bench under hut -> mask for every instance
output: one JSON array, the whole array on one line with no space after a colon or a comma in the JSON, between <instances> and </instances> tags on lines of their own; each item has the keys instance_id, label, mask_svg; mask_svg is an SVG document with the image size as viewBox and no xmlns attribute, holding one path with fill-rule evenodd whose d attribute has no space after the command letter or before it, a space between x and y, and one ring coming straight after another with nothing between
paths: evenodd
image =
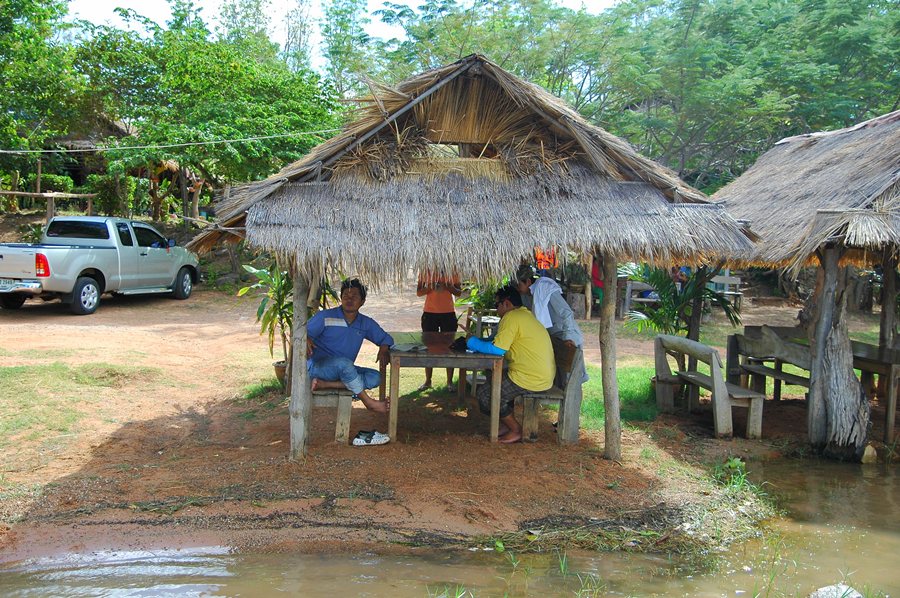
<instances>
[{"instance_id":1,"label":"bench under hut","mask_svg":"<svg viewBox=\"0 0 900 598\"><path fill-rule=\"evenodd\" d=\"M753 247L746 231L731 216L669 170L639 154L627 142L591 124L556 97L475 54L446 66L425 72L392 87L373 85L356 118L340 134L313 149L308 156L269 178L234 189L216 208L224 230L210 229L192 241L192 248L206 250L244 225L250 244L274 252L295 274L293 347L306 344L306 301L309 285L330 267L358 275L374 285L405 279L411 271L446 271L471 280L498 279L512 270L537 247L565 247L585 253L604 254L605 280L615 280L617 261L639 260L662 264L697 263L718 256L744 255ZM600 335L606 415L606 456L618 459L621 450L613 311L616 301L614 284L604 297ZM292 458L306 454L311 403L305 361L294 353L290 436Z\"/></svg>"},{"instance_id":2,"label":"bench under hut","mask_svg":"<svg viewBox=\"0 0 900 598\"><path fill-rule=\"evenodd\" d=\"M868 399L854 373L846 313L847 269L842 266L882 264L883 271L882 310L880 347L893 349L898 341L895 310L897 257L900 246L900 110L843 129L797 136L780 141L739 178L712 196L737 218L748 220L761 239L754 257L746 265L783 267L796 274L803 266L818 265L819 276L806 321L811 357L808 428L810 443L835 458L860 459L866 445L870 414ZM896 397L896 388L885 392Z\"/></svg>"}]
</instances>

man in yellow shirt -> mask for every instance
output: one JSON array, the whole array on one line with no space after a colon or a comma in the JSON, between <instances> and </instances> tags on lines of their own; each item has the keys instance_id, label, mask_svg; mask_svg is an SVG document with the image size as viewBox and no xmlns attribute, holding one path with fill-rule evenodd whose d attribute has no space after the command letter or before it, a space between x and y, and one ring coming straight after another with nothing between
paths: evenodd
<instances>
[{"instance_id":1,"label":"man in yellow shirt","mask_svg":"<svg viewBox=\"0 0 900 598\"><path fill-rule=\"evenodd\" d=\"M504 355L505 365L501 386L500 417L501 427L499 439L501 443L519 442L522 438L522 429L514 414L515 398L529 391L540 392L551 388L555 377L555 365L552 344L547 330L522 303L520 294L515 287L507 286L498 290L496 294L497 312L501 319L496 336L490 341L468 338L467 347L476 352ZM480 411L485 414L490 414L491 385L489 372L487 383L478 387L477 395Z\"/></svg>"}]
</instances>

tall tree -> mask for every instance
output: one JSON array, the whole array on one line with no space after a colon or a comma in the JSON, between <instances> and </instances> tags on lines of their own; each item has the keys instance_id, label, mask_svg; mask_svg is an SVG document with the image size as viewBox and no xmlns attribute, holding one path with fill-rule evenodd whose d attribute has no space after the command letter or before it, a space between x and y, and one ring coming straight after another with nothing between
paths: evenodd
<instances>
[{"instance_id":1,"label":"tall tree","mask_svg":"<svg viewBox=\"0 0 900 598\"><path fill-rule=\"evenodd\" d=\"M324 7L325 18L322 26L323 44L323 53L328 63L327 73L339 95L345 96L352 92L358 92L364 88L360 83L359 75L373 73L375 54L370 51L370 45L373 41L363 28L370 21L366 15L367 0L330 0Z\"/></svg>"}]
</instances>

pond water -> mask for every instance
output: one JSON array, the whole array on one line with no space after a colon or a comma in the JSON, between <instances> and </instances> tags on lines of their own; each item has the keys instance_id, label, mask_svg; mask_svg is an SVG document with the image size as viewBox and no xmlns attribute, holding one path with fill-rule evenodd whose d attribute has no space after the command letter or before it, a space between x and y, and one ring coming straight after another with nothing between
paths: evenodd
<instances>
[{"instance_id":1,"label":"pond water","mask_svg":"<svg viewBox=\"0 0 900 598\"><path fill-rule=\"evenodd\" d=\"M557 555L514 555L483 552L449 553L424 552L413 556L279 554L275 555L232 554L225 548L162 551L73 554L0 565L0 594L7 596L328 596L524 596L676 596L806 596L812 589L846 580L867 596L900 595L900 478L896 468L804 462L751 463L751 477L780 499L787 515L768 523L766 537L731 548L719 570L710 573L660 555L570 553L562 559Z\"/></svg>"}]
</instances>

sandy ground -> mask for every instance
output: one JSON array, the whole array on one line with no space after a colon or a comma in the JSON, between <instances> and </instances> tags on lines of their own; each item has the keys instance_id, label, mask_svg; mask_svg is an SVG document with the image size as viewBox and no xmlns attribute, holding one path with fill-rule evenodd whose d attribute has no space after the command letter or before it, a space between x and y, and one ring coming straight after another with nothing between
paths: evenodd
<instances>
[{"instance_id":1,"label":"sandy ground","mask_svg":"<svg viewBox=\"0 0 900 598\"><path fill-rule=\"evenodd\" d=\"M690 462L729 456L777 457L806 414L801 403L787 401L764 416L765 442L713 441L710 416L662 417L644 429L625 430L621 462L603 459L603 433L583 431L578 446L557 446L550 416L543 416L538 443L496 446L487 441L487 420L474 410L456 411L450 398L433 395L401 403L399 438L385 446L361 448L334 444L334 413L316 408L309 457L302 462L287 461L289 435L286 402L276 392L245 401L246 386L271 376L271 360L255 322L255 302L200 289L186 302L163 297L105 298L94 316L73 317L58 303L29 302L19 311L0 310L0 353L6 366L61 362L71 366L99 362L139 368L131 375L111 382L77 405L83 416L74 429L58 438L16 437L0 457L0 513L7 524L0 532L0 562L57 551L219 544L253 550L356 550L362 547L389 550L408 545L463 545L481 537L516 531L602 522L611 526L654 526L653 513L678 511L680 501L703 500L699 490L679 486L641 455L650 447L660 455ZM374 294L362 310L394 330L418 330L421 301L408 289ZM386 429L386 418L354 406L350 435L361 429ZM760 307L746 322L790 323L794 309ZM622 340L618 355L652 355L652 343ZM585 346L588 361L599 365L598 339L589 337ZM372 360L375 351L368 348L359 361Z\"/></svg>"}]
</instances>

